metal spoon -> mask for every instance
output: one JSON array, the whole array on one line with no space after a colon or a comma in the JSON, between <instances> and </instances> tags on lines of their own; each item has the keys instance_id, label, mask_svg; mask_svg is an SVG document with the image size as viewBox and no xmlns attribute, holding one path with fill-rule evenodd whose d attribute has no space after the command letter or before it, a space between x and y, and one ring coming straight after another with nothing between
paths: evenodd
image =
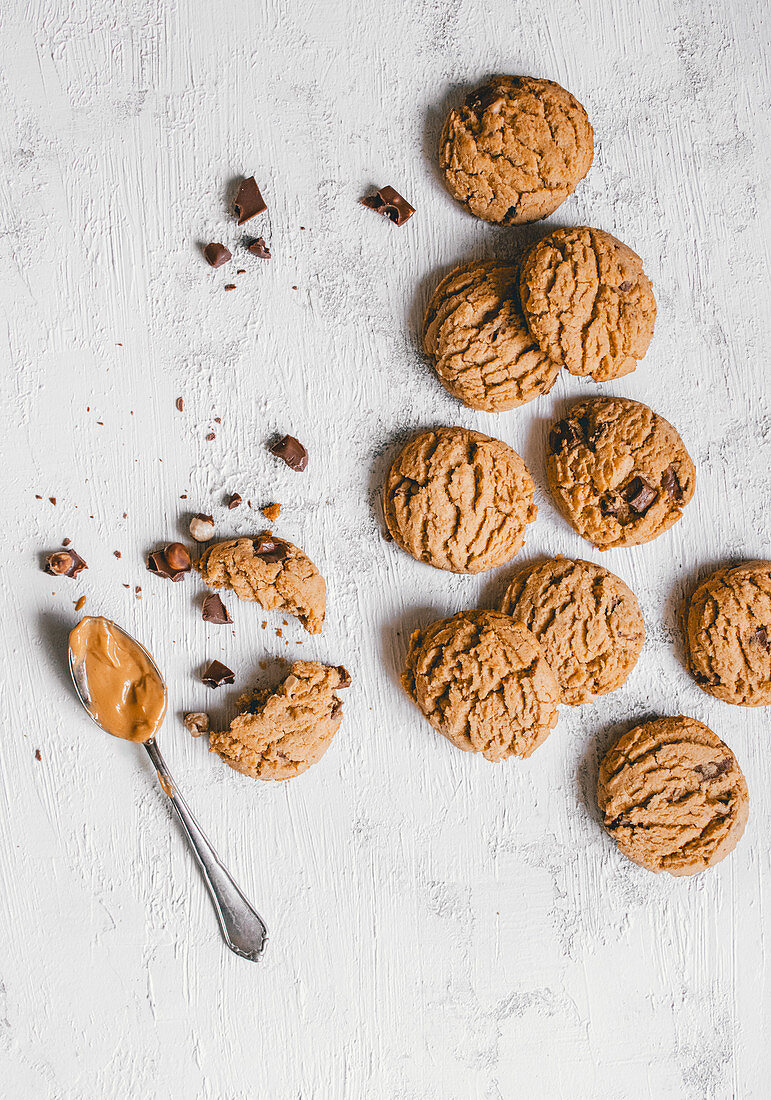
<instances>
[{"instance_id":1,"label":"metal spoon","mask_svg":"<svg viewBox=\"0 0 771 1100\"><path fill-rule=\"evenodd\" d=\"M197 862L214 905L225 942L230 950L241 957L256 962L264 950L267 940L267 926L231 877L181 795L154 738L142 742L154 766L161 786L171 802ZM69 667L77 695L89 716L100 728L104 729L92 712L84 662L78 662L70 647L69 652ZM156 672L166 694L165 681L148 651L121 627L110 621L110 626L122 634L141 649Z\"/></svg>"}]
</instances>

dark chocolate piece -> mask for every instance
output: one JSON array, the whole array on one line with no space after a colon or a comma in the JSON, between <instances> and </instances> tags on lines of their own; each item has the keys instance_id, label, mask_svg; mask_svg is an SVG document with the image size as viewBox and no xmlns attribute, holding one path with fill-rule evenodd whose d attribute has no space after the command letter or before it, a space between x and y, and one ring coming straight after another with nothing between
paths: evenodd
<instances>
[{"instance_id":1,"label":"dark chocolate piece","mask_svg":"<svg viewBox=\"0 0 771 1100\"><path fill-rule=\"evenodd\" d=\"M350 674L344 666L338 666L338 671L340 675L340 681L339 688L347 688L352 682Z\"/></svg>"},{"instance_id":2,"label":"dark chocolate piece","mask_svg":"<svg viewBox=\"0 0 771 1100\"><path fill-rule=\"evenodd\" d=\"M256 257L264 259L271 259L271 253L263 238L259 237L248 246L248 251Z\"/></svg>"},{"instance_id":3,"label":"dark chocolate piece","mask_svg":"<svg viewBox=\"0 0 771 1100\"><path fill-rule=\"evenodd\" d=\"M230 511L238 507L242 503L242 499L241 495L237 493L232 493L227 499L227 506Z\"/></svg>"},{"instance_id":4,"label":"dark chocolate piece","mask_svg":"<svg viewBox=\"0 0 771 1100\"><path fill-rule=\"evenodd\" d=\"M633 283L629 280L625 280L620 284L618 289L622 292L627 292L632 289Z\"/></svg>"},{"instance_id":5,"label":"dark chocolate piece","mask_svg":"<svg viewBox=\"0 0 771 1100\"><path fill-rule=\"evenodd\" d=\"M468 95L465 101L465 106L476 113L483 111L493 103L500 98L500 93L493 85L484 85Z\"/></svg>"},{"instance_id":6,"label":"dark chocolate piece","mask_svg":"<svg viewBox=\"0 0 771 1100\"><path fill-rule=\"evenodd\" d=\"M224 684L233 684L235 680L235 676L234 672L221 662L216 659L210 663L201 676L202 682L212 688L216 688Z\"/></svg>"},{"instance_id":7,"label":"dark chocolate piece","mask_svg":"<svg viewBox=\"0 0 771 1100\"><path fill-rule=\"evenodd\" d=\"M68 547L71 543L71 539L65 537L62 541L62 546L64 547Z\"/></svg>"},{"instance_id":8,"label":"dark chocolate piece","mask_svg":"<svg viewBox=\"0 0 771 1100\"><path fill-rule=\"evenodd\" d=\"M74 550L70 547L68 550L56 552L48 555L46 559L45 572L51 575L61 575L73 578L88 567L84 559Z\"/></svg>"},{"instance_id":9,"label":"dark chocolate piece","mask_svg":"<svg viewBox=\"0 0 771 1100\"><path fill-rule=\"evenodd\" d=\"M168 544L160 549L149 553L147 560L147 569L157 575L175 582L182 580L186 573L190 571L192 566L190 555L186 548L183 544L177 542Z\"/></svg>"},{"instance_id":10,"label":"dark chocolate piece","mask_svg":"<svg viewBox=\"0 0 771 1100\"><path fill-rule=\"evenodd\" d=\"M636 476L621 490L621 494L632 510L641 515L649 508L659 495L657 490L644 478L640 476Z\"/></svg>"},{"instance_id":11,"label":"dark chocolate piece","mask_svg":"<svg viewBox=\"0 0 771 1100\"><path fill-rule=\"evenodd\" d=\"M275 537L270 534L262 534L253 540L254 554L267 563L277 563L286 559L289 553L287 545L284 541Z\"/></svg>"},{"instance_id":12,"label":"dark chocolate piece","mask_svg":"<svg viewBox=\"0 0 771 1100\"><path fill-rule=\"evenodd\" d=\"M388 186L378 190L375 194L367 196L360 201L362 205L386 217L396 225L401 226L414 214L415 210L394 188Z\"/></svg>"},{"instance_id":13,"label":"dark chocolate piece","mask_svg":"<svg viewBox=\"0 0 771 1100\"><path fill-rule=\"evenodd\" d=\"M304 446L294 437L286 435L269 448L274 455L281 459L292 469L298 472L304 471L308 463L308 453Z\"/></svg>"},{"instance_id":14,"label":"dark chocolate piece","mask_svg":"<svg viewBox=\"0 0 771 1100\"><path fill-rule=\"evenodd\" d=\"M560 454L564 449L571 450L577 446L585 440L585 433L583 425L580 421L568 418L557 422L551 430L549 437L549 448L552 454Z\"/></svg>"},{"instance_id":15,"label":"dark chocolate piece","mask_svg":"<svg viewBox=\"0 0 771 1100\"><path fill-rule=\"evenodd\" d=\"M237 193L234 204L238 225L242 225L256 215L265 211L267 207L253 176L242 180Z\"/></svg>"},{"instance_id":16,"label":"dark chocolate piece","mask_svg":"<svg viewBox=\"0 0 771 1100\"><path fill-rule=\"evenodd\" d=\"M236 289L236 284L227 284L223 287L225 291L231 291Z\"/></svg>"},{"instance_id":17,"label":"dark chocolate piece","mask_svg":"<svg viewBox=\"0 0 771 1100\"><path fill-rule=\"evenodd\" d=\"M713 779L725 774L730 770L732 763L731 758L724 758L717 762L709 762L695 767L694 771L704 779L709 780Z\"/></svg>"},{"instance_id":18,"label":"dark chocolate piece","mask_svg":"<svg viewBox=\"0 0 771 1100\"><path fill-rule=\"evenodd\" d=\"M683 498L683 492L674 467L671 463L664 472L661 481L662 488L666 491L671 500L676 503L680 503Z\"/></svg>"},{"instance_id":19,"label":"dark chocolate piece","mask_svg":"<svg viewBox=\"0 0 771 1100\"><path fill-rule=\"evenodd\" d=\"M771 640L769 637L768 630L764 627L759 627L750 638L751 641L761 646L771 652Z\"/></svg>"},{"instance_id":20,"label":"dark chocolate piece","mask_svg":"<svg viewBox=\"0 0 771 1100\"><path fill-rule=\"evenodd\" d=\"M221 598L218 593L214 592L206 595L203 602L202 609L202 615L203 621L219 625L230 624L232 620Z\"/></svg>"},{"instance_id":21,"label":"dark chocolate piece","mask_svg":"<svg viewBox=\"0 0 771 1100\"><path fill-rule=\"evenodd\" d=\"M217 268L225 264L232 258L232 254L228 248L220 243L211 243L206 245L203 251L205 259L212 267Z\"/></svg>"},{"instance_id":22,"label":"dark chocolate piece","mask_svg":"<svg viewBox=\"0 0 771 1100\"><path fill-rule=\"evenodd\" d=\"M41 750L39 748L35 750L35 757L36 761L41 762L42 758Z\"/></svg>"}]
</instances>

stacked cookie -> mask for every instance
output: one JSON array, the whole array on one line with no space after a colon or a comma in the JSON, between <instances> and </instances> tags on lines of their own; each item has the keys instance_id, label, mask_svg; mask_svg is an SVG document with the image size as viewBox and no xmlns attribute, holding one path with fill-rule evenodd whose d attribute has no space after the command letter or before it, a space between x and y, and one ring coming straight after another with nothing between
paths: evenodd
<instances>
[{"instance_id":1,"label":"stacked cookie","mask_svg":"<svg viewBox=\"0 0 771 1100\"><path fill-rule=\"evenodd\" d=\"M622 579L592 562L558 557L527 566L513 577L498 611L469 610L419 629L411 637L402 684L431 724L456 746L494 761L532 754L557 724L558 704L580 705L621 687L637 661L646 635L638 600ZM513 261L482 260L459 266L441 281L426 308L423 347L447 391L471 409L502 413L550 391L560 370L604 382L631 373L650 345L656 314L655 296L639 255L602 230L583 226L554 230ZM597 794L605 825L623 853L647 869L692 874L721 860L738 842L747 819L748 791L735 756L711 730L682 715L644 723L623 736L603 759ZM593 133L585 110L571 94L550 81L502 76L477 89L446 119L440 142L440 164L450 193L480 219L510 225L546 218L572 193L593 162ZM559 510L575 530L599 550L642 544L660 536L679 520L695 488L695 467L675 427L643 403L610 396L579 401L549 431L546 456L547 479ZM419 561L457 573L476 574L511 560L522 547L527 525L536 518L532 478L520 456L504 443L468 429L448 427L422 432L400 452L387 474L384 493L385 522L395 542ZM747 705L771 704L771 562L755 562L717 573L698 589L684 610L689 667L703 689L726 701Z\"/></svg>"}]
</instances>

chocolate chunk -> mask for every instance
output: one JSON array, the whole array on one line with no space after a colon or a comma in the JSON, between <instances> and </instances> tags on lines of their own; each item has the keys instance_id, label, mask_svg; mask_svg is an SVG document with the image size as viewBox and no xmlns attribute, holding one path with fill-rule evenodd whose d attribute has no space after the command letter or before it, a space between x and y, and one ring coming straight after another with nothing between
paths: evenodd
<instances>
[{"instance_id":1,"label":"chocolate chunk","mask_svg":"<svg viewBox=\"0 0 771 1100\"><path fill-rule=\"evenodd\" d=\"M62 541L62 546L67 547L71 544L71 539L65 537Z\"/></svg>"},{"instance_id":2,"label":"chocolate chunk","mask_svg":"<svg viewBox=\"0 0 771 1100\"><path fill-rule=\"evenodd\" d=\"M340 682L339 687L342 688L349 687L352 681L350 674L344 666L338 666L338 670L340 677Z\"/></svg>"},{"instance_id":3,"label":"chocolate chunk","mask_svg":"<svg viewBox=\"0 0 771 1100\"><path fill-rule=\"evenodd\" d=\"M234 204L238 225L242 225L256 215L265 211L267 207L253 176L242 180L237 193Z\"/></svg>"},{"instance_id":4,"label":"chocolate chunk","mask_svg":"<svg viewBox=\"0 0 771 1100\"><path fill-rule=\"evenodd\" d=\"M730 769L732 765L732 758L725 758L717 762L709 762L695 767L694 771L704 779L709 780L716 778L727 773Z\"/></svg>"},{"instance_id":5,"label":"chocolate chunk","mask_svg":"<svg viewBox=\"0 0 771 1100\"><path fill-rule=\"evenodd\" d=\"M175 402L175 405L178 411L183 412L183 397L178 397Z\"/></svg>"},{"instance_id":6,"label":"chocolate chunk","mask_svg":"<svg viewBox=\"0 0 771 1100\"><path fill-rule=\"evenodd\" d=\"M465 106L477 113L484 110L495 102L500 98L500 93L494 86L486 85L477 89L468 95L465 101Z\"/></svg>"},{"instance_id":7,"label":"chocolate chunk","mask_svg":"<svg viewBox=\"0 0 771 1100\"><path fill-rule=\"evenodd\" d=\"M259 237L248 246L248 251L252 254L259 258L266 259L271 259L271 253L263 238Z\"/></svg>"},{"instance_id":8,"label":"chocolate chunk","mask_svg":"<svg viewBox=\"0 0 771 1100\"><path fill-rule=\"evenodd\" d=\"M225 291L231 291L236 289L236 284L227 284L223 287Z\"/></svg>"},{"instance_id":9,"label":"chocolate chunk","mask_svg":"<svg viewBox=\"0 0 771 1100\"><path fill-rule=\"evenodd\" d=\"M36 749L34 754L36 761L40 762L42 759L41 749Z\"/></svg>"},{"instance_id":10,"label":"chocolate chunk","mask_svg":"<svg viewBox=\"0 0 771 1100\"><path fill-rule=\"evenodd\" d=\"M636 476L621 490L621 494L632 510L641 515L649 508L659 495L657 490L644 478L640 476Z\"/></svg>"},{"instance_id":11,"label":"chocolate chunk","mask_svg":"<svg viewBox=\"0 0 771 1100\"><path fill-rule=\"evenodd\" d=\"M609 491L603 494L599 502L599 507L602 514L608 516L612 516L616 518L621 522L629 519L629 506L618 493Z\"/></svg>"},{"instance_id":12,"label":"chocolate chunk","mask_svg":"<svg viewBox=\"0 0 771 1100\"><path fill-rule=\"evenodd\" d=\"M224 684L233 684L235 680L235 673L218 660L214 660L208 666L203 673L201 677L202 682L208 686L216 688Z\"/></svg>"},{"instance_id":13,"label":"chocolate chunk","mask_svg":"<svg viewBox=\"0 0 771 1100\"><path fill-rule=\"evenodd\" d=\"M564 449L571 450L584 441L586 436L582 423L575 419L565 419L556 423L552 429L549 438L549 448L552 454L560 454Z\"/></svg>"},{"instance_id":14,"label":"chocolate chunk","mask_svg":"<svg viewBox=\"0 0 771 1100\"><path fill-rule=\"evenodd\" d=\"M190 571L192 562L189 553L183 544L176 542L168 544L164 547L149 554L147 560L147 569L160 576L175 582L183 579L184 575Z\"/></svg>"},{"instance_id":15,"label":"chocolate chunk","mask_svg":"<svg viewBox=\"0 0 771 1100\"><path fill-rule=\"evenodd\" d=\"M373 210L392 221L397 226L403 225L415 212L414 208L392 187L388 186L379 190L374 194L360 200L362 205Z\"/></svg>"},{"instance_id":16,"label":"chocolate chunk","mask_svg":"<svg viewBox=\"0 0 771 1100\"><path fill-rule=\"evenodd\" d=\"M632 289L633 283L629 280L625 280L620 284L618 289L622 292L627 292Z\"/></svg>"},{"instance_id":17,"label":"chocolate chunk","mask_svg":"<svg viewBox=\"0 0 771 1100\"><path fill-rule=\"evenodd\" d=\"M335 719L342 713L343 709L343 702L339 699L336 698L333 705L332 709L330 713L330 719Z\"/></svg>"},{"instance_id":18,"label":"chocolate chunk","mask_svg":"<svg viewBox=\"0 0 771 1100\"><path fill-rule=\"evenodd\" d=\"M304 446L294 437L286 435L269 448L272 453L283 460L290 468L298 472L304 471L308 463L308 453Z\"/></svg>"},{"instance_id":19,"label":"chocolate chunk","mask_svg":"<svg viewBox=\"0 0 771 1100\"><path fill-rule=\"evenodd\" d=\"M766 649L766 650L771 651L771 641L769 638L768 630L764 627L760 627L751 636L750 640Z\"/></svg>"},{"instance_id":20,"label":"chocolate chunk","mask_svg":"<svg viewBox=\"0 0 771 1100\"><path fill-rule=\"evenodd\" d=\"M209 732L210 726L210 720L208 714L201 712L191 712L184 715L183 723L193 737L200 737L205 735Z\"/></svg>"},{"instance_id":21,"label":"chocolate chunk","mask_svg":"<svg viewBox=\"0 0 771 1100\"><path fill-rule=\"evenodd\" d=\"M212 267L217 268L225 264L232 258L232 254L229 249L220 243L210 243L205 246L204 250L204 256L207 261Z\"/></svg>"},{"instance_id":22,"label":"chocolate chunk","mask_svg":"<svg viewBox=\"0 0 771 1100\"><path fill-rule=\"evenodd\" d=\"M227 506L230 511L240 506L242 502L242 498L240 494L235 493L230 495L227 499Z\"/></svg>"},{"instance_id":23,"label":"chocolate chunk","mask_svg":"<svg viewBox=\"0 0 771 1100\"><path fill-rule=\"evenodd\" d=\"M661 481L662 488L666 491L671 500L676 503L680 503L683 498L683 492L674 467L671 463L664 472Z\"/></svg>"},{"instance_id":24,"label":"chocolate chunk","mask_svg":"<svg viewBox=\"0 0 771 1100\"><path fill-rule=\"evenodd\" d=\"M288 555L288 550L287 545L283 540L276 538L270 534L263 534L253 539L254 555L267 563L277 563L286 559Z\"/></svg>"},{"instance_id":25,"label":"chocolate chunk","mask_svg":"<svg viewBox=\"0 0 771 1100\"><path fill-rule=\"evenodd\" d=\"M45 572L51 575L62 575L72 578L76 577L79 573L88 568L84 559L71 548L67 550L56 552L48 555L46 559Z\"/></svg>"},{"instance_id":26,"label":"chocolate chunk","mask_svg":"<svg viewBox=\"0 0 771 1100\"><path fill-rule=\"evenodd\" d=\"M202 615L203 621L219 625L230 624L232 620L218 593L209 593L204 599L202 607Z\"/></svg>"}]
</instances>

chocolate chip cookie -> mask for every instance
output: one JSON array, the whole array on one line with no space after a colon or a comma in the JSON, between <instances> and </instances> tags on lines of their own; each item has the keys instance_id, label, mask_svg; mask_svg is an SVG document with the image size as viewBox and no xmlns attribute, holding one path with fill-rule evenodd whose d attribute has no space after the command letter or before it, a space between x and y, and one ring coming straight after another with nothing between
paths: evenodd
<instances>
[{"instance_id":1,"label":"chocolate chip cookie","mask_svg":"<svg viewBox=\"0 0 771 1100\"><path fill-rule=\"evenodd\" d=\"M593 377L595 381L605 381L630 373L645 354L652 338L657 307L651 284L644 272L641 259L628 247L605 232L587 227L558 229L534 245L523 260L520 277L521 304L529 329L542 351L575 375Z\"/></svg>"},{"instance_id":2,"label":"chocolate chip cookie","mask_svg":"<svg viewBox=\"0 0 771 1100\"><path fill-rule=\"evenodd\" d=\"M196 566L208 587L232 589L239 599L256 602L265 609L286 611L297 617L310 634L320 633L324 622L326 603L326 584L315 565L299 547L268 532L264 532L258 536L233 539L214 544L205 551Z\"/></svg>"},{"instance_id":3,"label":"chocolate chip cookie","mask_svg":"<svg viewBox=\"0 0 771 1100\"><path fill-rule=\"evenodd\" d=\"M686 602L683 611L688 666L693 676L704 691L726 702L746 706L771 706L771 561L756 560L718 570L703 582Z\"/></svg>"},{"instance_id":4,"label":"chocolate chip cookie","mask_svg":"<svg viewBox=\"0 0 771 1100\"><path fill-rule=\"evenodd\" d=\"M675 428L643 403L621 398L593 398L574 405L565 419L556 423L550 431L547 448L547 477L558 507L577 532L601 550L644 543L659 536L680 519L684 507L692 499L695 483L695 467Z\"/></svg>"},{"instance_id":5,"label":"chocolate chip cookie","mask_svg":"<svg viewBox=\"0 0 771 1100\"><path fill-rule=\"evenodd\" d=\"M591 167L594 149L593 131L584 108L570 93L552 81L534 78L499 76L472 92L461 106L449 111L440 139L439 161L449 192L473 214L487 221L510 225L534 221L547 217L572 193Z\"/></svg>"},{"instance_id":6,"label":"chocolate chip cookie","mask_svg":"<svg viewBox=\"0 0 771 1100\"><path fill-rule=\"evenodd\" d=\"M499 440L457 426L425 431L405 446L390 468L384 487L384 508L386 523L394 541L416 559L455 573L471 574L488 570L512 558L523 545L526 526L535 519L537 508L533 501L534 486L529 471L518 454Z\"/></svg>"},{"instance_id":7,"label":"chocolate chip cookie","mask_svg":"<svg viewBox=\"0 0 771 1100\"><path fill-rule=\"evenodd\" d=\"M643 618L635 594L618 576L591 562L560 557L524 567L512 580L503 598L501 610L526 625L538 640L545 657L559 683L563 703L577 705L613 691L624 683L638 659L645 637Z\"/></svg>"},{"instance_id":8,"label":"chocolate chip cookie","mask_svg":"<svg viewBox=\"0 0 771 1100\"><path fill-rule=\"evenodd\" d=\"M717 863L732 851L743 834L748 815L749 796L745 779L733 753L709 728L692 718L683 716L651 720L622 735L601 762L598 785L598 801L605 827L623 854L639 865L655 872L666 871L675 876L695 874Z\"/></svg>"},{"instance_id":9,"label":"chocolate chip cookie","mask_svg":"<svg viewBox=\"0 0 771 1100\"><path fill-rule=\"evenodd\" d=\"M236 716L227 732L212 732L209 746L232 768L248 776L265 780L283 780L299 775L323 756L341 723L343 706L335 691L350 686L350 676L343 667L326 666L318 662L301 661L294 664L286 678L273 690L264 690L241 698L242 711Z\"/></svg>"},{"instance_id":10,"label":"chocolate chip cookie","mask_svg":"<svg viewBox=\"0 0 771 1100\"><path fill-rule=\"evenodd\" d=\"M494 611L467 611L415 631L411 637L402 684L433 727L461 750L480 753L494 763L513 755L527 757L546 739L558 719L559 686L534 636L523 624Z\"/></svg>"},{"instance_id":11,"label":"chocolate chip cookie","mask_svg":"<svg viewBox=\"0 0 771 1100\"><path fill-rule=\"evenodd\" d=\"M561 367L541 351L529 332L519 304L518 267L495 260L482 260L459 266L443 279L432 296L424 320L423 342L425 353L432 361L441 382L449 392L470 408L494 412L511 409L550 391Z\"/></svg>"}]
</instances>

